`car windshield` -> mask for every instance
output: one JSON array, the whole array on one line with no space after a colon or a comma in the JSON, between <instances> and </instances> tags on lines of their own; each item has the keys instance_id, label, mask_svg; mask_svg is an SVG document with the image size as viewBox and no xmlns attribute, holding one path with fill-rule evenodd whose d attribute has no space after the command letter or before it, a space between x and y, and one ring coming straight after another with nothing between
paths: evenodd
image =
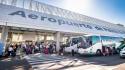
<instances>
[{"instance_id":1,"label":"car windshield","mask_svg":"<svg viewBox=\"0 0 125 70\"><path fill-rule=\"evenodd\" d=\"M78 39L78 43L80 43L79 47L84 49L89 48L92 44L91 37L87 37L83 36L83 37L76 38Z\"/></svg>"}]
</instances>

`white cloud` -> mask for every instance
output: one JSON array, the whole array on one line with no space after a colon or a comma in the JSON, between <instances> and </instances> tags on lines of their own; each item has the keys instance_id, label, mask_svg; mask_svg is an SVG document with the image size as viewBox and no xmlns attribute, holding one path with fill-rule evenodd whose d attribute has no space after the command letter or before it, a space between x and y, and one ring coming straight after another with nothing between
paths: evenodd
<instances>
[{"instance_id":1,"label":"white cloud","mask_svg":"<svg viewBox=\"0 0 125 70\"><path fill-rule=\"evenodd\" d=\"M89 11L92 7L93 3L92 4L92 0L64 0L63 5L64 8L72 11L81 13L81 12L85 11Z\"/></svg>"}]
</instances>

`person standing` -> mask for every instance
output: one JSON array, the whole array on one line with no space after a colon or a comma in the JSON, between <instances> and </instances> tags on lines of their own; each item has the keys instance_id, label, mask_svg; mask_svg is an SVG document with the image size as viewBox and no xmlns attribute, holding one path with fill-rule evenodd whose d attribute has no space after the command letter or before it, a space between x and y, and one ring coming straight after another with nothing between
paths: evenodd
<instances>
[{"instance_id":1,"label":"person standing","mask_svg":"<svg viewBox=\"0 0 125 70\"><path fill-rule=\"evenodd\" d=\"M35 45L35 53L39 52L38 51L38 47L39 46Z\"/></svg>"},{"instance_id":2,"label":"person standing","mask_svg":"<svg viewBox=\"0 0 125 70\"><path fill-rule=\"evenodd\" d=\"M8 56L12 56L13 48L13 46L11 44L8 49Z\"/></svg>"},{"instance_id":3,"label":"person standing","mask_svg":"<svg viewBox=\"0 0 125 70\"><path fill-rule=\"evenodd\" d=\"M117 52L115 47L112 47L112 55L116 54Z\"/></svg>"},{"instance_id":4,"label":"person standing","mask_svg":"<svg viewBox=\"0 0 125 70\"><path fill-rule=\"evenodd\" d=\"M56 53L57 52L56 49L56 45L57 44L53 43L53 52Z\"/></svg>"},{"instance_id":5,"label":"person standing","mask_svg":"<svg viewBox=\"0 0 125 70\"><path fill-rule=\"evenodd\" d=\"M102 52L103 56L106 56L106 47L102 45Z\"/></svg>"},{"instance_id":6,"label":"person standing","mask_svg":"<svg viewBox=\"0 0 125 70\"><path fill-rule=\"evenodd\" d=\"M44 52L46 54L48 54L48 47L45 47Z\"/></svg>"},{"instance_id":7,"label":"person standing","mask_svg":"<svg viewBox=\"0 0 125 70\"><path fill-rule=\"evenodd\" d=\"M41 42L39 48L40 49L40 53L44 52L43 51L43 44Z\"/></svg>"},{"instance_id":8,"label":"person standing","mask_svg":"<svg viewBox=\"0 0 125 70\"><path fill-rule=\"evenodd\" d=\"M49 47L47 43L44 43L44 53L47 54L48 54L48 47Z\"/></svg>"},{"instance_id":9,"label":"person standing","mask_svg":"<svg viewBox=\"0 0 125 70\"><path fill-rule=\"evenodd\" d=\"M50 44L48 50L49 48L49 53L52 54L53 52L53 46L54 45Z\"/></svg>"},{"instance_id":10,"label":"person standing","mask_svg":"<svg viewBox=\"0 0 125 70\"><path fill-rule=\"evenodd\" d=\"M64 46L62 45L60 46L59 55L63 55L64 51Z\"/></svg>"},{"instance_id":11,"label":"person standing","mask_svg":"<svg viewBox=\"0 0 125 70\"><path fill-rule=\"evenodd\" d=\"M18 46L19 45L15 44L13 46L13 50L12 54L13 52L13 57L17 56L16 55L16 53Z\"/></svg>"},{"instance_id":12,"label":"person standing","mask_svg":"<svg viewBox=\"0 0 125 70\"><path fill-rule=\"evenodd\" d=\"M17 57L18 55L20 59L22 59L24 55L24 50L22 46L18 46L17 51Z\"/></svg>"},{"instance_id":13,"label":"person standing","mask_svg":"<svg viewBox=\"0 0 125 70\"><path fill-rule=\"evenodd\" d=\"M106 47L106 54L108 57L110 52L109 51L109 47Z\"/></svg>"}]
</instances>

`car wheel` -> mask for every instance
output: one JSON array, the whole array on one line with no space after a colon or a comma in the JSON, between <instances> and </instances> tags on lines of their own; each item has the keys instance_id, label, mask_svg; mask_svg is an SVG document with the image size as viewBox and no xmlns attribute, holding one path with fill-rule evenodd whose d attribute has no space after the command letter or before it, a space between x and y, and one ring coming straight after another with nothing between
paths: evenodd
<instances>
[{"instance_id":1,"label":"car wheel","mask_svg":"<svg viewBox=\"0 0 125 70\"><path fill-rule=\"evenodd\" d=\"M99 48L96 52L96 55L101 56L102 54L101 50Z\"/></svg>"}]
</instances>

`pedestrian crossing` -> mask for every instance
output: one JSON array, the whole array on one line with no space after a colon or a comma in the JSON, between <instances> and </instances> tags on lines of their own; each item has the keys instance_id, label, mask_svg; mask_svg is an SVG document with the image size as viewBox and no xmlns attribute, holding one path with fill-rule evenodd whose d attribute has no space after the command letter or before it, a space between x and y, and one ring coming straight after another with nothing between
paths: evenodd
<instances>
[{"instance_id":1,"label":"pedestrian crossing","mask_svg":"<svg viewBox=\"0 0 125 70\"><path fill-rule=\"evenodd\" d=\"M81 66L90 65L87 63L83 63L83 62L79 60L78 62L77 59L72 59L67 57L56 55L51 55L39 54L37 55L33 55L27 56L25 57L30 64L34 70L61 70L59 69L63 70L63 67L65 70L65 67L69 67L73 65L75 66L79 66L83 65Z\"/></svg>"},{"instance_id":2,"label":"pedestrian crossing","mask_svg":"<svg viewBox=\"0 0 125 70\"><path fill-rule=\"evenodd\" d=\"M40 70L44 69L46 69L44 67L46 66L42 67L41 66L42 65L53 64L59 62L63 60L66 60L67 58L63 56L52 55L46 54L48 55L44 54L37 54L35 55L29 55L24 57L26 60L27 58L27 60L30 64L34 70L36 69L37 70L39 70L39 69L37 69L39 67L40 65Z\"/></svg>"},{"instance_id":3,"label":"pedestrian crossing","mask_svg":"<svg viewBox=\"0 0 125 70\"><path fill-rule=\"evenodd\" d=\"M39 53L37 54L29 55L24 57L26 60L27 58L27 60L34 70L84 70L82 69L87 70L111 70L115 68L110 66L106 66L96 65L92 63L94 62L86 62L83 60L71 58L63 56L56 55L52 55L46 54L48 55Z\"/></svg>"}]
</instances>

